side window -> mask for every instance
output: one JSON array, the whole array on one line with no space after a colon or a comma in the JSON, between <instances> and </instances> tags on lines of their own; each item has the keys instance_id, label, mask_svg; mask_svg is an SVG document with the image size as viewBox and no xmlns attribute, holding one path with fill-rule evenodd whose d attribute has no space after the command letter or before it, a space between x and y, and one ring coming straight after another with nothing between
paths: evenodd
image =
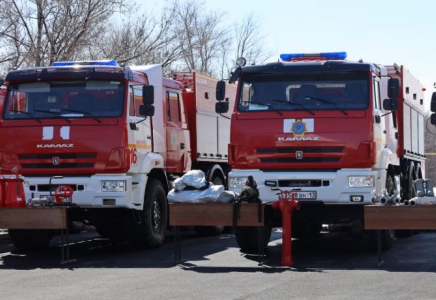
<instances>
[{"instance_id":1,"label":"side window","mask_svg":"<svg viewBox=\"0 0 436 300\"><path fill-rule=\"evenodd\" d=\"M141 116L139 113L140 109L139 111L140 104L141 106L143 103L143 99L142 90L140 87L135 87L134 90L134 104L135 108L136 116Z\"/></svg>"},{"instance_id":2,"label":"side window","mask_svg":"<svg viewBox=\"0 0 436 300\"><path fill-rule=\"evenodd\" d=\"M167 100L167 115L168 121L177 122L181 122L180 111L179 96L177 93L171 92L167 92L166 96Z\"/></svg>"},{"instance_id":3,"label":"side window","mask_svg":"<svg viewBox=\"0 0 436 300\"><path fill-rule=\"evenodd\" d=\"M373 84L374 90L374 98L373 96L374 102L374 107L381 110L380 90L380 85L379 81L375 80L374 81L374 86Z\"/></svg>"},{"instance_id":4,"label":"side window","mask_svg":"<svg viewBox=\"0 0 436 300\"><path fill-rule=\"evenodd\" d=\"M129 115L131 116L135 116L135 108L134 95L133 88L131 85L129 88Z\"/></svg>"}]
</instances>

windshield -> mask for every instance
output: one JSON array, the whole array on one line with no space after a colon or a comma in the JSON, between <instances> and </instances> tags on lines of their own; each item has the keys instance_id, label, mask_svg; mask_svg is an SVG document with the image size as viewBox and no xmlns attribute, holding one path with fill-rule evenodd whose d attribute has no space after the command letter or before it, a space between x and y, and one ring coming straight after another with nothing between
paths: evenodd
<instances>
[{"instance_id":1,"label":"windshield","mask_svg":"<svg viewBox=\"0 0 436 300\"><path fill-rule=\"evenodd\" d=\"M123 110L124 86L122 82L118 81L84 81L64 82L55 81L51 82L37 82L13 84L9 87L5 108L4 119L33 119L56 118L78 118L101 117L117 117L121 115Z\"/></svg>"},{"instance_id":2,"label":"windshield","mask_svg":"<svg viewBox=\"0 0 436 300\"><path fill-rule=\"evenodd\" d=\"M254 75L248 74L243 77L239 97L238 107L239 111L282 111L286 110L301 111L307 111L314 115L314 111L325 110L339 110L345 114L347 110L362 110L368 107L369 99L368 92L369 88L368 77L367 73L359 72L345 72L347 73L301 74L296 75L290 74L264 74Z\"/></svg>"}]
</instances>

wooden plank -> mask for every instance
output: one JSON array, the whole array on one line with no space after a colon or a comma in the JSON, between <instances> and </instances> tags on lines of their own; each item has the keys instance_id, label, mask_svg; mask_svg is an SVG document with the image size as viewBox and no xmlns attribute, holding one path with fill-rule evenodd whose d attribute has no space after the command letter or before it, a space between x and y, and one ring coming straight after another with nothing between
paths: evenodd
<instances>
[{"instance_id":1,"label":"wooden plank","mask_svg":"<svg viewBox=\"0 0 436 300\"><path fill-rule=\"evenodd\" d=\"M417 206L413 207L405 206L381 206L372 205L364 207L364 225L365 229L431 229L436 229L436 206Z\"/></svg>"},{"instance_id":2,"label":"wooden plank","mask_svg":"<svg viewBox=\"0 0 436 300\"><path fill-rule=\"evenodd\" d=\"M233 222L233 204L229 203L171 203L169 206L169 222L170 226L232 226ZM263 216L264 212L265 204L262 204L261 214L261 222L258 221L258 205L250 203L242 203L240 208L240 218L237 222L238 226L263 226L264 222Z\"/></svg>"},{"instance_id":3,"label":"wooden plank","mask_svg":"<svg viewBox=\"0 0 436 300\"><path fill-rule=\"evenodd\" d=\"M0 228L11 229L66 229L67 222L66 207L46 207L44 208L0 208Z\"/></svg>"}]
</instances>

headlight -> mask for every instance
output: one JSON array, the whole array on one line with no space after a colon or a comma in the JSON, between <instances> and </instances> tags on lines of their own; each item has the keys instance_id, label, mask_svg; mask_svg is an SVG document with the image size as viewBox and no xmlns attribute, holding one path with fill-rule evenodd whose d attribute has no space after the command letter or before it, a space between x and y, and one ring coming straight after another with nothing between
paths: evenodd
<instances>
[{"instance_id":1,"label":"headlight","mask_svg":"<svg viewBox=\"0 0 436 300\"><path fill-rule=\"evenodd\" d=\"M349 187L363 188L366 187L374 187L374 177L372 176L350 176L349 179Z\"/></svg>"},{"instance_id":2,"label":"headlight","mask_svg":"<svg viewBox=\"0 0 436 300\"><path fill-rule=\"evenodd\" d=\"M126 191L126 181L120 180L113 180L109 181L102 181L102 191L105 192L121 192Z\"/></svg>"},{"instance_id":3,"label":"headlight","mask_svg":"<svg viewBox=\"0 0 436 300\"><path fill-rule=\"evenodd\" d=\"M248 177L230 177L229 180L229 188L237 188L241 189L245 184L248 179Z\"/></svg>"}]
</instances>

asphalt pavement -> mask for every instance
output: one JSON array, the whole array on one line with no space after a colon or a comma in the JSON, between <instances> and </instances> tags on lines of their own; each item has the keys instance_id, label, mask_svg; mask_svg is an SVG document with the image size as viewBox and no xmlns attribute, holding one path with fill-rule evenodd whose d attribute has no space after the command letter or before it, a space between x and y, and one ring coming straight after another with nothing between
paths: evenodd
<instances>
[{"instance_id":1,"label":"asphalt pavement","mask_svg":"<svg viewBox=\"0 0 436 300\"><path fill-rule=\"evenodd\" d=\"M71 236L71 256L78 261L65 265L60 264L60 251L57 238L44 252L30 253L21 253L12 246L9 239L0 240L0 299L144 299L436 299L435 275L436 267L436 232L423 232L408 238L397 239L392 249L383 253L384 263L378 268L376 253L369 251L365 243L358 237L343 233L323 233L316 238L293 242L295 264L293 268L280 266L281 252L281 232L274 232L269 245L266 264L259 267L256 254L240 253L232 233L214 237L198 238L193 231L184 231L182 235L182 264L175 266L174 261L174 249L173 238L170 233L165 243L160 249L146 250L136 250L126 243L113 245L108 240L100 238L94 231Z\"/></svg>"}]
</instances>

